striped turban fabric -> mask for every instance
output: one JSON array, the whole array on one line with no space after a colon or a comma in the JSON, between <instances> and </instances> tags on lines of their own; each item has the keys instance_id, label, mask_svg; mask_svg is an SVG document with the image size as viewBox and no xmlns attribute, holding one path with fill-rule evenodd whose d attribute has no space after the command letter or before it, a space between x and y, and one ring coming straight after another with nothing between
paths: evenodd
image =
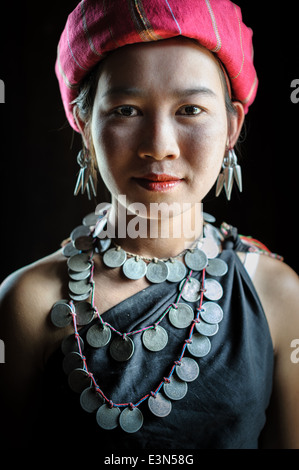
<instances>
[{"instance_id":1,"label":"striped turban fabric","mask_svg":"<svg viewBox=\"0 0 299 470\"><path fill-rule=\"evenodd\" d=\"M216 55L224 67L230 81L233 99L242 102L246 114L256 95L258 82L253 62L252 30L243 23L240 8L229 0L82 0L68 17L66 24L59 41L55 69L67 118L74 129L79 132L73 117L72 101L77 97L82 81L109 52L125 45L144 42L155 41L182 36L193 39Z\"/></svg>"}]
</instances>

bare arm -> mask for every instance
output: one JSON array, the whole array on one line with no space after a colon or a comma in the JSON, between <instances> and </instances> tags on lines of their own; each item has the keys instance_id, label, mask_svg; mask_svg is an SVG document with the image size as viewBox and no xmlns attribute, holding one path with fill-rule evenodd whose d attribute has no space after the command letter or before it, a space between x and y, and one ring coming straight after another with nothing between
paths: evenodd
<instances>
[{"instance_id":1,"label":"bare arm","mask_svg":"<svg viewBox=\"0 0 299 470\"><path fill-rule=\"evenodd\" d=\"M25 268L9 276L3 283L0 290L0 337L5 343L5 363L0 365L0 405L1 425L3 430L2 445L19 447L24 446L30 441L30 434L38 408L40 379L49 345L55 346L58 339L55 335L55 331L49 323L48 317L51 307L55 301L61 298L59 276L57 276L57 263L49 262L43 262L32 267Z\"/></svg>"},{"instance_id":2,"label":"bare arm","mask_svg":"<svg viewBox=\"0 0 299 470\"><path fill-rule=\"evenodd\" d=\"M261 255L259 267L253 280L265 310L269 323L274 345L275 359L275 365L272 397L268 412L267 423L262 438L262 444L264 448L289 449L299 449L299 363L292 360L292 343L294 339L299 339L299 280L296 273L283 263Z\"/></svg>"},{"instance_id":3,"label":"bare arm","mask_svg":"<svg viewBox=\"0 0 299 470\"><path fill-rule=\"evenodd\" d=\"M29 282L24 282L21 273L16 273L7 279L1 288L0 325L0 335L5 345L5 364L0 366L1 396L0 404L1 416L4 431L3 435L6 445L23 445L29 430L28 428L30 409L32 412L37 387L40 367L38 363L40 356L39 345L35 337L36 327L25 314L27 299L26 286Z\"/></svg>"}]
</instances>

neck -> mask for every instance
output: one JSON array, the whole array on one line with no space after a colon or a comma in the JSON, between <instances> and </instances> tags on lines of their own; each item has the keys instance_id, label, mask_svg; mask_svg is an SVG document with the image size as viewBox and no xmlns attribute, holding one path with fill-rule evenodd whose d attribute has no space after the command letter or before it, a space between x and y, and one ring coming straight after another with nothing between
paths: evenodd
<instances>
[{"instance_id":1,"label":"neck","mask_svg":"<svg viewBox=\"0 0 299 470\"><path fill-rule=\"evenodd\" d=\"M107 234L111 238L126 251L131 253L150 258L165 258L174 257L192 245L202 234L203 227L202 204L195 204L183 212L170 214L160 213L158 218L152 217L144 217L144 214L140 214L129 212L122 206L113 205L109 215Z\"/></svg>"}]
</instances>

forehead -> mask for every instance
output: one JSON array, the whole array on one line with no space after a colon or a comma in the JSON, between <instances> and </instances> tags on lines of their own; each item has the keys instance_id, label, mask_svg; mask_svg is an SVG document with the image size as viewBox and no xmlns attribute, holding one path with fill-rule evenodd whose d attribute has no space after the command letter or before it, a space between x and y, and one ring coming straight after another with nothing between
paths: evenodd
<instances>
[{"instance_id":1,"label":"forehead","mask_svg":"<svg viewBox=\"0 0 299 470\"><path fill-rule=\"evenodd\" d=\"M184 86L188 88L199 85L210 88L215 92L222 91L221 78L221 71L217 60L211 52L189 39L180 37L154 42L133 44L122 47L110 53L102 63L99 79L99 88L103 93L111 87L144 87L150 90L158 90L167 88Z\"/></svg>"}]
</instances>

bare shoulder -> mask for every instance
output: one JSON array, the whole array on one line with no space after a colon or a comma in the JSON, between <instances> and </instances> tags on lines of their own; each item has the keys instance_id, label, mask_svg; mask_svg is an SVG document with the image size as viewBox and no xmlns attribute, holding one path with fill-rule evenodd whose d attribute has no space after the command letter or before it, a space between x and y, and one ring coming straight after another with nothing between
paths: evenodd
<instances>
[{"instance_id":1,"label":"bare shoulder","mask_svg":"<svg viewBox=\"0 0 299 470\"><path fill-rule=\"evenodd\" d=\"M299 328L299 313L298 309L299 301L299 278L296 272L283 262L268 256L260 255L257 269L253 277L253 282L258 293L269 323L276 352L283 345L288 334L294 334L294 329Z\"/></svg>"},{"instance_id":2,"label":"bare shoulder","mask_svg":"<svg viewBox=\"0 0 299 470\"><path fill-rule=\"evenodd\" d=\"M21 307L22 310L30 305L30 309L25 310L35 310L35 306L39 305L44 302L48 298L52 297L54 289L56 291L61 282L64 269L63 262L65 259L59 249L59 251L52 254L18 270L9 275L0 285L0 306L8 302L13 306Z\"/></svg>"},{"instance_id":3,"label":"bare shoulder","mask_svg":"<svg viewBox=\"0 0 299 470\"><path fill-rule=\"evenodd\" d=\"M266 284L271 290L271 284L275 283L275 287L277 287L277 283L283 286L282 287L297 291L299 280L298 274L288 265L282 261L273 257L264 255L259 255L259 263L257 272L258 278L258 282L262 283L265 288Z\"/></svg>"},{"instance_id":4,"label":"bare shoulder","mask_svg":"<svg viewBox=\"0 0 299 470\"><path fill-rule=\"evenodd\" d=\"M0 287L1 297L4 293L6 294L10 289L15 287L20 286L25 282L27 283L32 281L32 280L36 281L44 279L45 276L50 278L52 273L57 271L58 267L63 264L64 257L60 249L54 253L51 254L28 265L23 267L12 273L1 283Z\"/></svg>"}]
</instances>

